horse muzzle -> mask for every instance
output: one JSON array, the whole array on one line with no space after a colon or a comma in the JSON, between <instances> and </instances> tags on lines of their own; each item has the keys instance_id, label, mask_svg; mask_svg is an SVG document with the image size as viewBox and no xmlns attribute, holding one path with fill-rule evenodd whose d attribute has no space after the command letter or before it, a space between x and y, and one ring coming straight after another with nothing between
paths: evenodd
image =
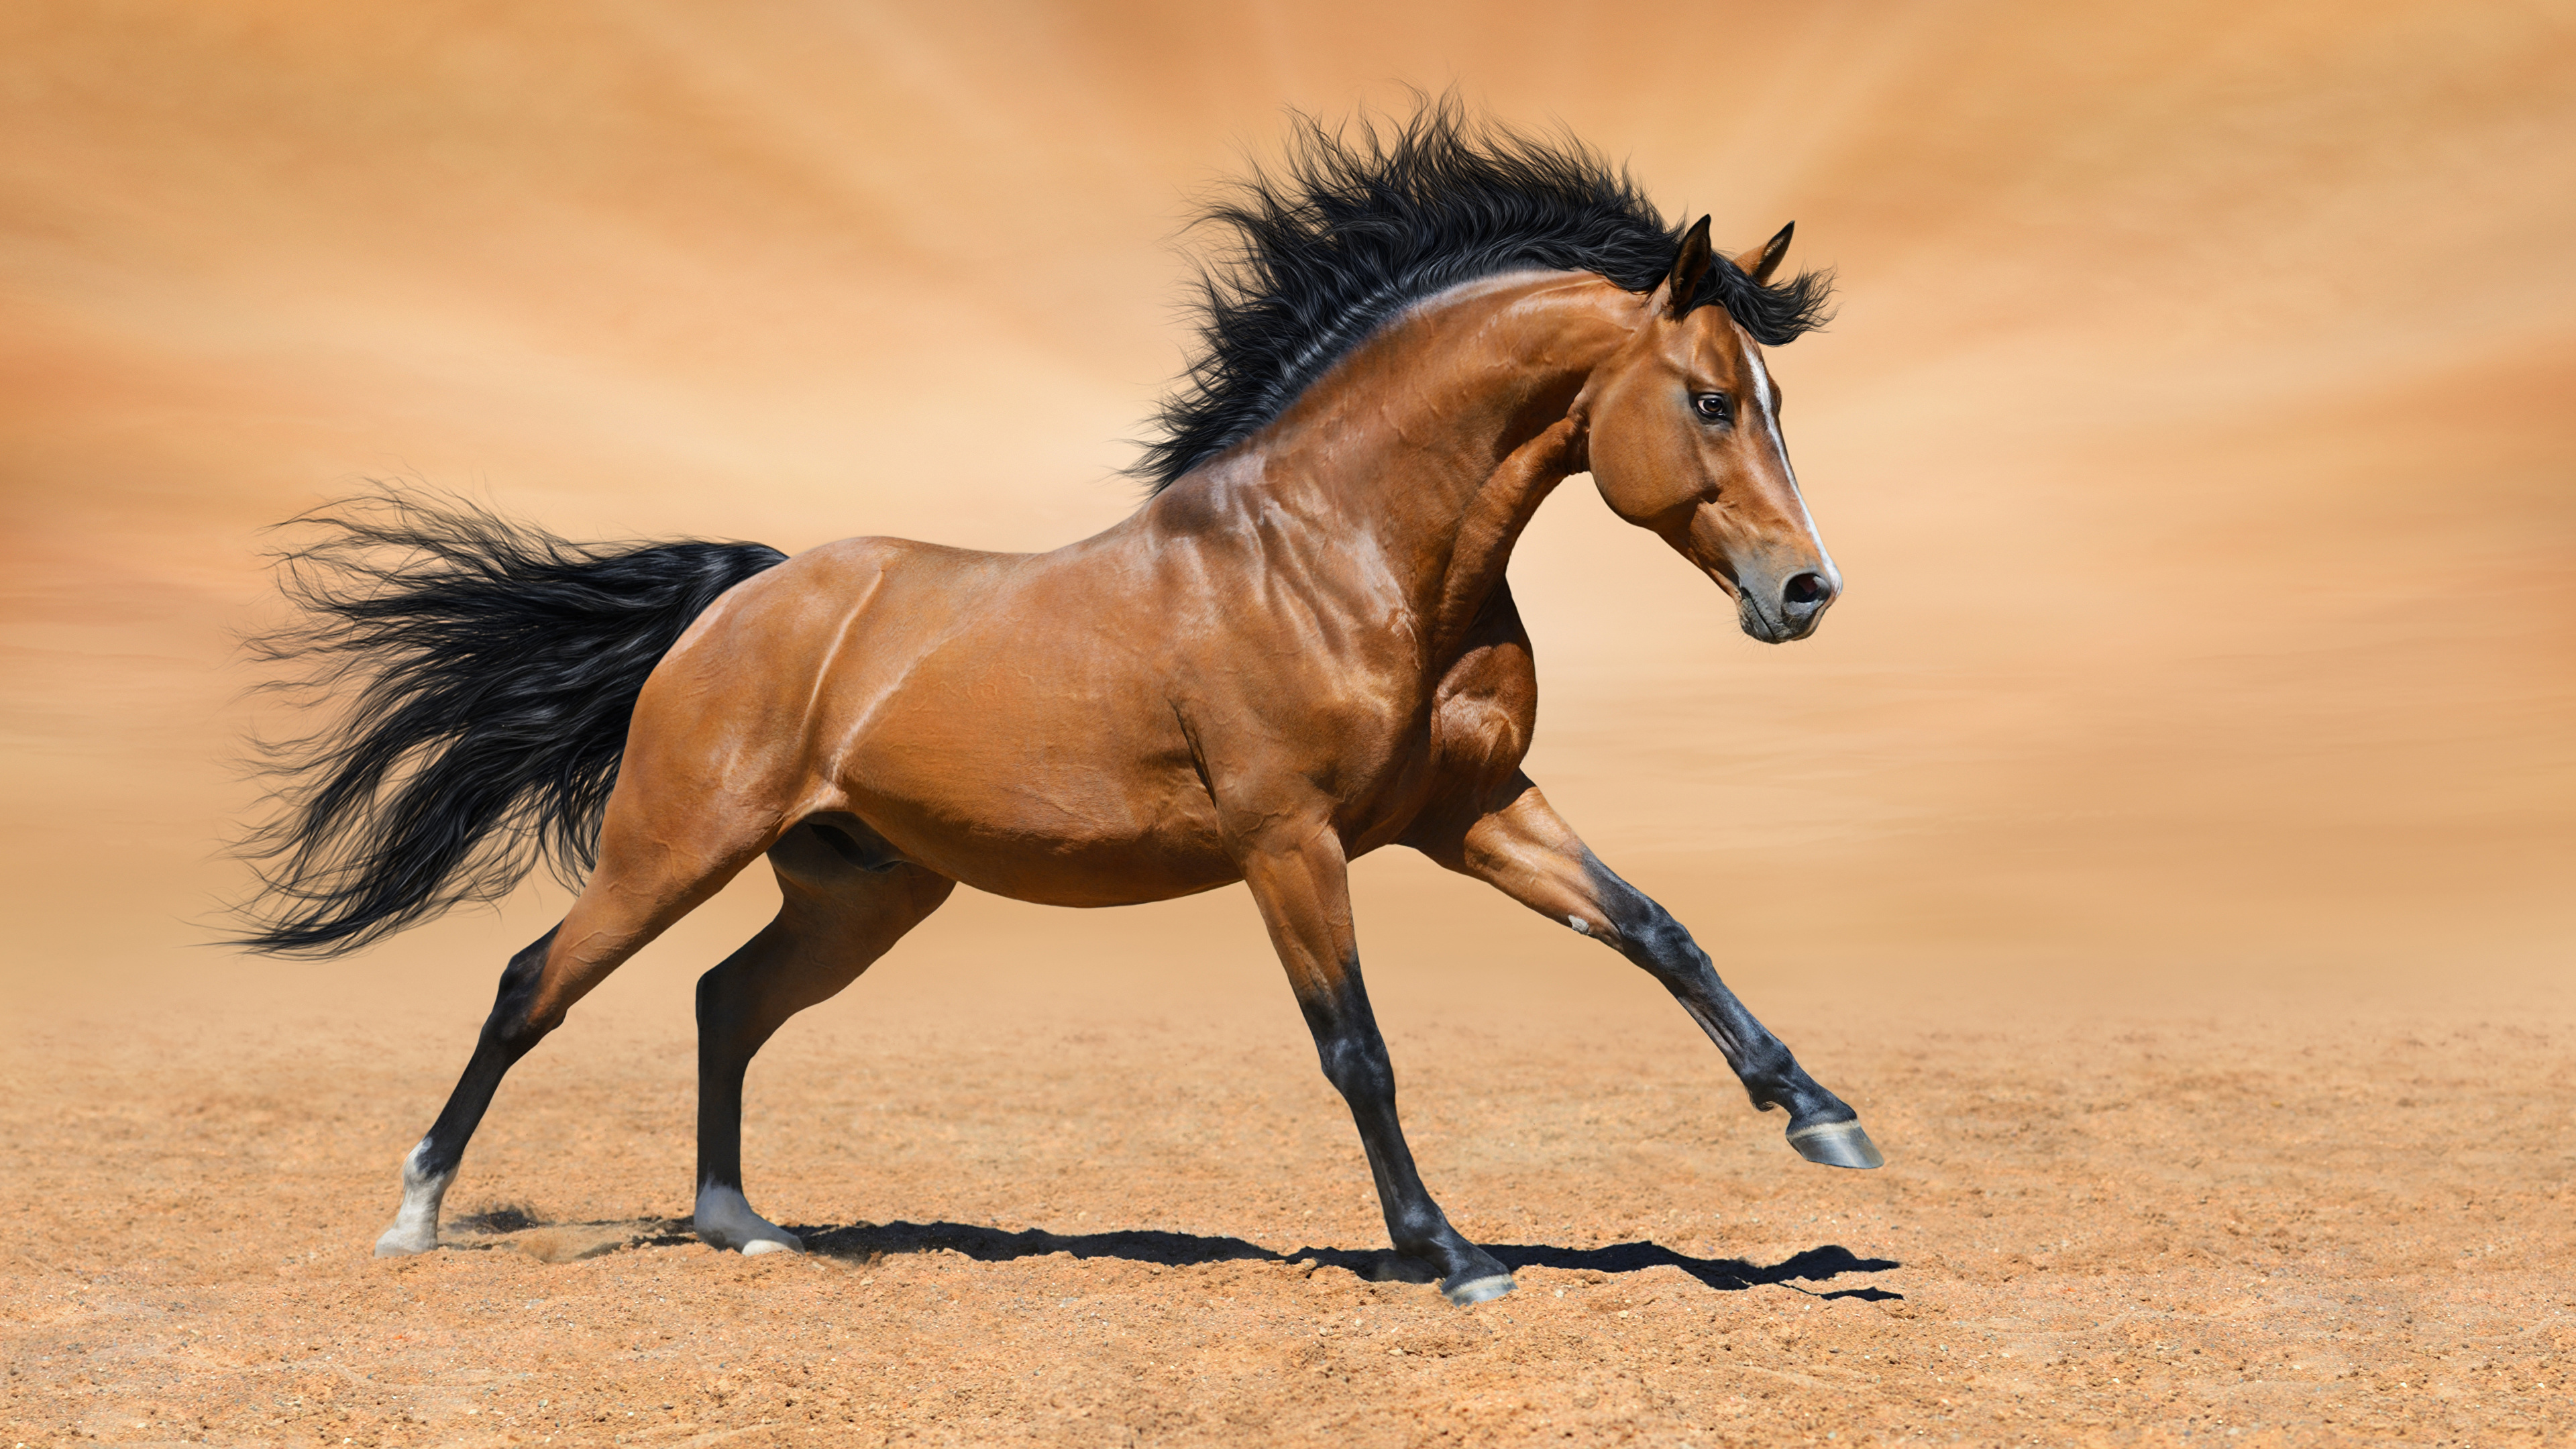
<instances>
[{"instance_id":1,"label":"horse muzzle","mask_svg":"<svg viewBox=\"0 0 2576 1449\"><path fill-rule=\"evenodd\" d=\"M1822 616L1842 590L1839 575L1830 562L1820 561L1820 567L1796 571L1781 579L1740 579L1736 594L1741 627L1746 634L1762 642L1778 644L1806 638L1816 630Z\"/></svg>"}]
</instances>

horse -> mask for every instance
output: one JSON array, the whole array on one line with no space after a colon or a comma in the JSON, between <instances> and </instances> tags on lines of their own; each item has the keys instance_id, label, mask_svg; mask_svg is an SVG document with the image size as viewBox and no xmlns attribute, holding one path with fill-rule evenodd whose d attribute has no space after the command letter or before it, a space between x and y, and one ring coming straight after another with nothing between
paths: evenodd
<instances>
[{"instance_id":1,"label":"horse","mask_svg":"<svg viewBox=\"0 0 2576 1449\"><path fill-rule=\"evenodd\" d=\"M698 981L697 1237L749 1255L804 1246L745 1197L739 1119L748 1062L790 1016L838 994L963 884L1023 901L1084 908L1155 902L1243 883L1268 930L1329 1080L1351 1110L1392 1242L1463 1306L1511 1291L1507 1267L1454 1228L1422 1181L1399 1124L1393 1071L1362 980L1346 871L1369 850L1405 845L1620 953L1668 989L1808 1162L1869 1169L1884 1159L1858 1121L1730 991L1684 926L1599 860L1521 768L1536 723L1536 669L1505 572L1517 538L1559 482L1586 471L1614 514L1660 538L1731 598L1742 631L1770 644L1808 637L1843 587L1791 472L1766 353L1824 320L1829 276L1776 281L1794 226L1737 257L1713 249L1710 218L1671 228L1629 177L1580 143L1479 124L1440 101L1403 120L1333 129L1301 117L1282 166L1255 172L1209 212L1238 247L1201 267L1203 342L1145 451L1143 503L1107 531L1043 554L1005 554L864 536L788 556L752 543L574 545L455 500L398 491L305 515L322 540L285 553L284 582L308 620L260 646L356 701L322 733L275 747L281 809L243 842L263 881L243 945L278 954L337 955L466 899L495 900L544 858L580 886L561 922L511 959L459 1083L402 1167L402 1201L377 1255L434 1248L443 1197L502 1077L618 965L764 855L782 893L775 919Z\"/></svg>"}]
</instances>

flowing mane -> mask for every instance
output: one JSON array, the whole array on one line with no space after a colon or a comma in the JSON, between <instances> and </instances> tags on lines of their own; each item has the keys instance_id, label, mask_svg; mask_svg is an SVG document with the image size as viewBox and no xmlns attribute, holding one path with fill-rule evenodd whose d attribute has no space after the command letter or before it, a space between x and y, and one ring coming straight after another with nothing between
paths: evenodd
<instances>
[{"instance_id":1,"label":"flowing mane","mask_svg":"<svg viewBox=\"0 0 2576 1449\"><path fill-rule=\"evenodd\" d=\"M1202 348L1156 416L1156 433L1133 471L1157 491L1272 422L1341 357L1402 309L1437 292L1479 277L1524 267L1596 272L1630 291L1651 291L1670 271L1682 238L1625 174L1570 136L1552 142L1470 119L1455 98L1441 98L1387 129L1371 118L1339 131L1297 115L1286 161L1275 173L1257 168L1197 219L1230 227L1233 247L1202 267L1197 307ZM1826 320L1831 273L1808 273L1765 287L1721 255L1691 306L1719 304L1765 345L1783 345Z\"/></svg>"}]
</instances>

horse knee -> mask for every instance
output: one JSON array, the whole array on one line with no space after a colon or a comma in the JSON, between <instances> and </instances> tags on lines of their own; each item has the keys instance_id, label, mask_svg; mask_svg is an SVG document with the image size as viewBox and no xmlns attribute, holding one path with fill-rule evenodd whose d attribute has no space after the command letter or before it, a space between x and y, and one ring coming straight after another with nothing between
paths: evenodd
<instances>
[{"instance_id":1,"label":"horse knee","mask_svg":"<svg viewBox=\"0 0 2576 1449\"><path fill-rule=\"evenodd\" d=\"M1395 1091L1391 1062L1381 1041L1354 1033L1337 1033L1322 1043L1319 1052L1324 1076L1346 1100L1354 1103L1391 1101Z\"/></svg>"},{"instance_id":2,"label":"horse knee","mask_svg":"<svg viewBox=\"0 0 2576 1449\"><path fill-rule=\"evenodd\" d=\"M1672 914L1652 899L1636 893L1632 899L1612 903L1610 918L1625 952L1637 965L1667 978L1697 968L1705 961L1689 931Z\"/></svg>"}]
</instances>

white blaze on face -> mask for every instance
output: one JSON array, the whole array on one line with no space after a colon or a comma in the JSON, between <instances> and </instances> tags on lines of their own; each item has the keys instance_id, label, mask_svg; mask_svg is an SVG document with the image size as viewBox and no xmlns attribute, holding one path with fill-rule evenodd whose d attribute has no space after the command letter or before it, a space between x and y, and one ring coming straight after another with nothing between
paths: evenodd
<instances>
[{"instance_id":1,"label":"white blaze on face","mask_svg":"<svg viewBox=\"0 0 2576 1449\"><path fill-rule=\"evenodd\" d=\"M1740 354L1751 382L1751 391L1767 433L1781 476L1787 482L1800 526L1807 536L1827 576L1839 578L1807 509L1786 450L1776 411L1777 393L1756 343L1739 328L1737 338Z\"/></svg>"}]
</instances>

